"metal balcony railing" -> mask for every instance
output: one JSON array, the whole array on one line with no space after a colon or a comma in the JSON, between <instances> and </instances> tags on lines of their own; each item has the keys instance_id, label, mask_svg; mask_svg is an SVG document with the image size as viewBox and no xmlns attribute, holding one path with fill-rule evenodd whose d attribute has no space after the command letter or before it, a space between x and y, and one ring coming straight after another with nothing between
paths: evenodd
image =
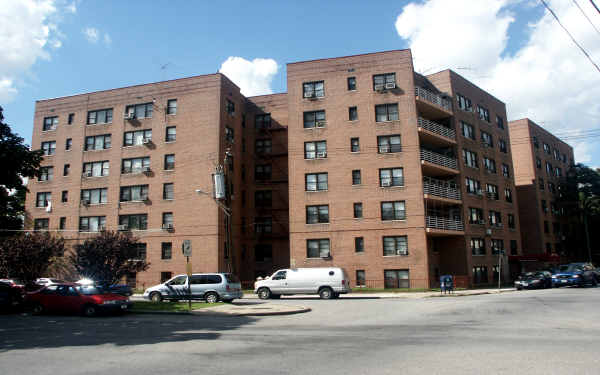
<instances>
[{"instance_id":1,"label":"metal balcony railing","mask_svg":"<svg viewBox=\"0 0 600 375\"><path fill-rule=\"evenodd\" d=\"M457 159L440 154L426 149L421 149L420 154L421 160L427 161L442 166L453 169L458 169Z\"/></svg>"},{"instance_id":2,"label":"metal balcony railing","mask_svg":"<svg viewBox=\"0 0 600 375\"><path fill-rule=\"evenodd\" d=\"M456 134L455 130L444 126L435 122L419 117L418 120L418 126L434 133L454 140L456 139Z\"/></svg>"},{"instance_id":3,"label":"metal balcony railing","mask_svg":"<svg viewBox=\"0 0 600 375\"><path fill-rule=\"evenodd\" d=\"M437 105L442 107L447 110L452 111L451 101L441 96L423 88L419 87L415 87L415 96Z\"/></svg>"},{"instance_id":4,"label":"metal balcony railing","mask_svg":"<svg viewBox=\"0 0 600 375\"><path fill-rule=\"evenodd\" d=\"M434 179L426 176L423 180L424 186L424 193L440 197L457 200L461 200L461 193L456 183Z\"/></svg>"},{"instance_id":5,"label":"metal balcony railing","mask_svg":"<svg viewBox=\"0 0 600 375\"><path fill-rule=\"evenodd\" d=\"M426 227L431 228L444 230L463 231L464 227L462 221L451 219L445 217L433 216L428 215L426 218Z\"/></svg>"}]
</instances>

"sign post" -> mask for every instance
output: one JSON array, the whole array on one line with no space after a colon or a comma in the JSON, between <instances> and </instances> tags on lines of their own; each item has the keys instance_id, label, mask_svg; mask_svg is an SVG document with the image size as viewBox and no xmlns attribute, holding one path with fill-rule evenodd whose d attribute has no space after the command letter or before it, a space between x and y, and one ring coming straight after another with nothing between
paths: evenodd
<instances>
[{"instance_id":1,"label":"sign post","mask_svg":"<svg viewBox=\"0 0 600 375\"><path fill-rule=\"evenodd\" d=\"M182 246L182 250L183 254L186 258L186 270L188 282L188 308L191 313L192 309L191 304L191 285L192 265L190 262L190 258L192 254L191 241L189 240L184 240Z\"/></svg>"}]
</instances>

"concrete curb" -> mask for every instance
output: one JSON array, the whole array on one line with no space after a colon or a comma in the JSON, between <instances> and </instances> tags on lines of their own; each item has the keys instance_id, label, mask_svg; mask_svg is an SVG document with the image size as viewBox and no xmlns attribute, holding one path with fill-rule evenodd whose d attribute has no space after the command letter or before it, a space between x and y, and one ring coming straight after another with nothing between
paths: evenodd
<instances>
[{"instance_id":1,"label":"concrete curb","mask_svg":"<svg viewBox=\"0 0 600 375\"><path fill-rule=\"evenodd\" d=\"M279 305L281 306L285 306L286 310L260 311L241 311L237 312L225 311L218 311L221 310L227 310L228 306L221 306L210 308L189 311L181 311L177 312L167 311L141 310L130 311L127 313L138 314L174 315L219 316L265 316L288 315L310 312L312 309L304 306L291 306Z\"/></svg>"}]
</instances>

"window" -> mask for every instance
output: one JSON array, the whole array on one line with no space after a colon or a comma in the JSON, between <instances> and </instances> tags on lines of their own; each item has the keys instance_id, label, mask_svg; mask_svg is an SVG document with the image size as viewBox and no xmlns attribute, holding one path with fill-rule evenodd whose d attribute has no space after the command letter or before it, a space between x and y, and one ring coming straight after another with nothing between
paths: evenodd
<instances>
[{"instance_id":1,"label":"window","mask_svg":"<svg viewBox=\"0 0 600 375\"><path fill-rule=\"evenodd\" d=\"M255 207L271 207L272 205L272 191L270 190L258 190L260 191L255 191Z\"/></svg>"},{"instance_id":2,"label":"window","mask_svg":"<svg viewBox=\"0 0 600 375\"><path fill-rule=\"evenodd\" d=\"M481 131L481 135L482 145L485 147L493 148L493 142L492 135L484 131Z\"/></svg>"},{"instance_id":3,"label":"window","mask_svg":"<svg viewBox=\"0 0 600 375\"><path fill-rule=\"evenodd\" d=\"M255 180L260 181L269 180L271 179L271 175L272 169L270 164L265 164L261 165L256 165L255 168Z\"/></svg>"},{"instance_id":4,"label":"window","mask_svg":"<svg viewBox=\"0 0 600 375\"><path fill-rule=\"evenodd\" d=\"M484 157L484 165L486 172L495 174L496 173L497 173L495 160L490 158Z\"/></svg>"},{"instance_id":5,"label":"window","mask_svg":"<svg viewBox=\"0 0 600 375\"><path fill-rule=\"evenodd\" d=\"M503 252L504 250L504 243L502 239L492 239L491 242L491 246L492 254L494 255L498 255L499 252Z\"/></svg>"},{"instance_id":6,"label":"window","mask_svg":"<svg viewBox=\"0 0 600 375\"><path fill-rule=\"evenodd\" d=\"M317 141L313 142L304 142L304 159L319 159L327 157L327 146L326 141Z\"/></svg>"},{"instance_id":7,"label":"window","mask_svg":"<svg viewBox=\"0 0 600 375\"><path fill-rule=\"evenodd\" d=\"M142 104L130 105L126 107L125 114L130 118L140 119L145 118L151 118L153 114L153 103L144 103Z\"/></svg>"},{"instance_id":8,"label":"window","mask_svg":"<svg viewBox=\"0 0 600 375\"><path fill-rule=\"evenodd\" d=\"M85 189L81 190L81 200L82 204L86 205L93 204L103 204L107 203L107 188L99 188L95 189Z\"/></svg>"},{"instance_id":9,"label":"window","mask_svg":"<svg viewBox=\"0 0 600 375\"><path fill-rule=\"evenodd\" d=\"M502 174L505 178L509 178L510 176L510 170L508 165L503 163L502 166Z\"/></svg>"},{"instance_id":10,"label":"window","mask_svg":"<svg viewBox=\"0 0 600 375\"><path fill-rule=\"evenodd\" d=\"M400 135L392 135L388 136L377 136L378 146L378 153L387 153L400 152L402 151L401 146L401 139Z\"/></svg>"},{"instance_id":11,"label":"window","mask_svg":"<svg viewBox=\"0 0 600 375\"><path fill-rule=\"evenodd\" d=\"M506 202L513 203L512 192L510 188L505 188L505 198Z\"/></svg>"},{"instance_id":12,"label":"window","mask_svg":"<svg viewBox=\"0 0 600 375\"><path fill-rule=\"evenodd\" d=\"M508 152L507 147L506 141L502 139L499 139L498 141L499 149L501 152L506 153Z\"/></svg>"},{"instance_id":13,"label":"window","mask_svg":"<svg viewBox=\"0 0 600 375\"><path fill-rule=\"evenodd\" d=\"M259 139L255 141L255 153L258 154L268 154L272 152L272 140L270 139ZM305 143L305 147L306 149L306 145Z\"/></svg>"},{"instance_id":14,"label":"window","mask_svg":"<svg viewBox=\"0 0 600 375\"><path fill-rule=\"evenodd\" d=\"M516 224L515 223L515 216L512 214L507 214L507 218L508 226L509 229L515 229Z\"/></svg>"},{"instance_id":15,"label":"window","mask_svg":"<svg viewBox=\"0 0 600 375\"><path fill-rule=\"evenodd\" d=\"M357 86L356 85L356 77L348 77L347 80L347 85L348 91L352 91L356 90Z\"/></svg>"},{"instance_id":16,"label":"window","mask_svg":"<svg viewBox=\"0 0 600 375\"><path fill-rule=\"evenodd\" d=\"M389 256L408 255L407 236L383 236L383 256Z\"/></svg>"},{"instance_id":17,"label":"window","mask_svg":"<svg viewBox=\"0 0 600 375\"><path fill-rule=\"evenodd\" d=\"M174 199L174 183L164 183L163 186L163 199L166 200L170 200Z\"/></svg>"},{"instance_id":18,"label":"window","mask_svg":"<svg viewBox=\"0 0 600 375\"><path fill-rule=\"evenodd\" d=\"M511 255L517 255L518 253L517 241L515 240L510 240L510 251Z\"/></svg>"},{"instance_id":19,"label":"window","mask_svg":"<svg viewBox=\"0 0 600 375\"><path fill-rule=\"evenodd\" d=\"M483 218L483 210L480 208L476 208L470 207L469 210L469 223L471 224L475 224L484 225L485 223L484 219Z\"/></svg>"},{"instance_id":20,"label":"window","mask_svg":"<svg viewBox=\"0 0 600 375\"><path fill-rule=\"evenodd\" d=\"M319 205L317 206L306 206L306 224L326 223L330 222L329 221L329 205Z\"/></svg>"},{"instance_id":21,"label":"window","mask_svg":"<svg viewBox=\"0 0 600 375\"><path fill-rule=\"evenodd\" d=\"M177 99L171 99L167 101L167 114L171 115L175 115L177 112Z\"/></svg>"},{"instance_id":22,"label":"window","mask_svg":"<svg viewBox=\"0 0 600 375\"><path fill-rule=\"evenodd\" d=\"M546 163L546 174L550 176L552 175L553 168L551 164L547 162Z\"/></svg>"},{"instance_id":23,"label":"window","mask_svg":"<svg viewBox=\"0 0 600 375\"><path fill-rule=\"evenodd\" d=\"M170 126L166 128L166 131L165 142L175 142L176 140L176 127L174 126Z\"/></svg>"},{"instance_id":24,"label":"window","mask_svg":"<svg viewBox=\"0 0 600 375\"><path fill-rule=\"evenodd\" d=\"M226 126L225 129L225 140L230 143L234 143L234 129L228 126Z\"/></svg>"},{"instance_id":25,"label":"window","mask_svg":"<svg viewBox=\"0 0 600 375\"><path fill-rule=\"evenodd\" d=\"M545 213L548 213L548 208L546 200L541 200L542 211Z\"/></svg>"},{"instance_id":26,"label":"window","mask_svg":"<svg viewBox=\"0 0 600 375\"><path fill-rule=\"evenodd\" d=\"M163 213L162 214L162 228L165 229L169 229L173 228L173 224L174 222L173 217L173 213L171 212L165 212Z\"/></svg>"},{"instance_id":27,"label":"window","mask_svg":"<svg viewBox=\"0 0 600 375\"><path fill-rule=\"evenodd\" d=\"M542 167L542 162L540 158L536 158L536 167L537 169L541 169Z\"/></svg>"},{"instance_id":28,"label":"window","mask_svg":"<svg viewBox=\"0 0 600 375\"><path fill-rule=\"evenodd\" d=\"M476 284L488 283L488 271L487 266L474 266L472 270L473 274L473 283Z\"/></svg>"},{"instance_id":29,"label":"window","mask_svg":"<svg viewBox=\"0 0 600 375\"><path fill-rule=\"evenodd\" d=\"M63 171L63 176L68 176L70 172L70 164L64 164Z\"/></svg>"},{"instance_id":30,"label":"window","mask_svg":"<svg viewBox=\"0 0 600 375\"><path fill-rule=\"evenodd\" d=\"M271 262L273 257L272 252L272 245L268 244L257 244L255 247L255 261L258 262Z\"/></svg>"},{"instance_id":31,"label":"window","mask_svg":"<svg viewBox=\"0 0 600 375\"><path fill-rule=\"evenodd\" d=\"M226 111L229 115L233 116L235 113L235 103L231 101L228 99L226 99Z\"/></svg>"},{"instance_id":32,"label":"window","mask_svg":"<svg viewBox=\"0 0 600 375\"><path fill-rule=\"evenodd\" d=\"M59 222L59 229L62 230L66 229L66 217L60 217Z\"/></svg>"},{"instance_id":33,"label":"window","mask_svg":"<svg viewBox=\"0 0 600 375\"><path fill-rule=\"evenodd\" d=\"M486 184L486 189L487 197L491 199L498 200L499 200L498 188L496 185L492 184Z\"/></svg>"},{"instance_id":34,"label":"window","mask_svg":"<svg viewBox=\"0 0 600 375\"><path fill-rule=\"evenodd\" d=\"M381 218L383 221L390 220L405 220L406 218L405 201L395 201L391 202L381 202Z\"/></svg>"},{"instance_id":35,"label":"window","mask_svg":"<svg viewBox=\"0 0 600 375\"><path fill-rule=\"evenodd\" d=\"M67 140L66 138L65 149L67 151L71 150L72 146L72 138L68 138Z\"/></svg>"},{"instance_id":36,"label":"window","mask_svg":"<svg viewBox=\"0 0 600 375\"><path fill-rule=\"evenodd\" d=\"M496 117L497 127L501 129L504 129L504 122L503 118L497 115Z\"/></svg>"},{"instance_id":37,"label":"window","mask_svg":"<svg viewBox=\"0 0 600 375\"><path fill-rule=\"evenodd\" d=\"M548 144L544 143L543 144L543 149L546 154L550 155L551 153L550 146Z\"/></svg>"},{"instance_id":38,"label":"window","mask_svg":"<svg viewBox=\"0 0 600 375\"><path fill-rule=\"evenodd\" d=\"M145 171L150 169L150 157L142 157L138 158L123 159L122 162L122 171L121 169L122 174L141 173Z\"/></svg>"},{"instance_id":39,"label":"window","mask_svg":"<svg viewBox=\"0 0 600 375\"><path fill-rule=\"evenodd\" d=\"M465 179L465 185L467 193L471 194L482 195L481 182L478 180L467 177Z\"/></svg>"},{"instance_id":40,"label":"window","mask_svg":"<svg viewBox=\"0 0 600 375\"><path fill-rule=\"evenodd\" d=\"M305 191L323 191L328 190L328 173L316 173L312 174L305 174Z\"/></svg>"},{"instance_id":41,"label":"window","mask_svg":"<svg viewBox=\"0 0 600 375\"><path fill-rule=\"evenodd\" d=\"M473 140L475 140L475 131L473 126L472 125L462 121L460 121L461 129L461 130L463 137Z\"/></svg>"},{"instance_id":42,"label":"window","mask_svg":"<svg viewBox=\"0 0 600 375\"><path fill-rule=\"evenodd\" d=\"M355 106L351 106L353 107L349 107L349 121L354 121L358 120L358 116L357 107Z\"/></svg>"},{"instance_id":43,"label":"window","mask_svg":"<svg viewBox=\"0 0 600 375\"><path fill-rule=\"evenodd\" d=\"M316 82L311 82L303 83L303 97L306 98L313 98L324 97L324 81L314 81Z\"/></svg>"},{"instance_id":44,"label":"window","mask_svg":"<svg viewBox=\"0 0 600 375\"><path fill-rule=\"evenodd\" d=\"M500 227L502 226L501 213L497 211L491 210L489 212L488 220L490 225L493 226Z\"/></svg>"},{"instance_id":45,"label":"window","mask_svg":"<svg viewBox=\"0 0 600 375\"><path fill-rule=\"evenodd\" d=\"M70 113L68 116L68 125L69 125L73 124L74 118L75 113L74 115L74 113Z\"/></svg>"},{"instance_id":46,"label":"window","mask_svg":"<svg viewBox=\"0 0 600 375\"><path fill-rule=\"evenodd\" d=\"M90 216L88 217L80 217L79 222L79 230L86 232L95 232L106 229L106 216Z\"/></svg>"},{"instance_id":47,"label":"window","mask_svg":"<svg viewBox=\"0 0 600 375\"><path fill-rule=\"evenodd\" d=\"M555 169L555 177L562 177L562 172L561 168L557 167Z\"/></svg>"},{"instance_id":48,"label":"window","mask_svg":"<svg viewBox=\"0 0 600 375\"><path fill-rule=\"evenodd\" d=\"M48 230L49 226L49 219L45 218L46 219L34 219L34 230Z\"/></svg>"},{"instance_id":49,"label":"window","mask_svg":"<svg viewBox=\"0 0 600 375\"><path fill-rule=\"evenodd\" d=\"M356 285L357 287L366 285L366 279L365 270L356 270Z\"/></svg>"},{"instance_id":50,"label":"window","mask_svg":"<svg viewBox=\"0 0 600 375\"><path fill-rule=\"evenodd\" d=\"M303 127L306 128L324 127L326 124L325 110L320 110L318 111L304 112L303 115Z\"/></svg>"},{"instance_id":51,"label":"window","mask_svg":"<svg viewBox=\"0 0 600 375\"><path fill-rule=\"evenodd\" d=\"M124 226L123 228L127 230L147 230L147 214L134 214L130 215L119 215L119 225Z\"/></svg>"},{"instance_id":52,"label":"window","mask_svg":"<svg viewBox=\"0 0 600 375\"><path fill-rule=\"evenodd\" d=\"M255 128L258 129L266 129L271 127L271 117L270 113L266 113L268 114L259 114L255 116Z\"/></svg>"},{"instance_id":53,"label":"window","mask_svg":"<svg viewBox=\"0 0 600 375\"><path fill-rule=\"evenodd\" d=\"M481 120L486 120L484 121L490 122L489 110L486 108L479 105L478 105L477 109L478 115Z\"/></svg>"},{"instance_id":54,"label":"window","mask_svg":"<svg viewBox=\"0 0 600 375\"><path fill-rule=\"evenodd\" d=\"M539 149L539 144L538 140L536 136L532 136L532 140L533 146L537 149Z\"/></svg>"},{"instance_id":55,"label":"window","mask_svg":"<svg viewBox=\"0 0 600 375\"><path fill-rule=\"evenodd\" d=\"M364 238L362 237L356 237L354 238L355 252L359 253L360 252L364 252Z\"/></svg>"},{"instance_id":56,"label":"window","mask_svg":"<svg viewBox=\"0 0 600 375\"><path fill-rule=\"evenodd\" d=\"M56 141L48 141L46 142L42 142L41 144L41 148L43 151L43 155L47 155L46 156L55 154L56 145Z\"/></svg>"},{"instance_id":57,"label":"window","mask_svg":"<svg viewBox=\"0 0 600 375\"><path fill-rule=\"evenodd\" d=\"M51 196L52 196L51 192L38 192L36 198L36 207L41 208L48 207L51 203Z\"/></svg>"},{"instance_id":58,"label":"window","mask_svg":"<svg viewBox=\"0 0 600 375\"><path fill-rule=\"evenodd\" d=\"M152 129L146 129L144 130L125 132L124 135L124 139L123 146L137 146L145 144L147 142L152 140Z\"/></svg>"},{"instance_id":59,"label":"window","mask_svg":"<svg viewBox=\"0 0 600 375\"><path fill-rule=\"evenodd\" d=\"M97 162L91 162L83 164L83 177L92 177L109 176L109 161L99 161Z\"/></svg>"},{"instance_id":60,"label":"window","mask_svg":"<svg viewBox=\"0 0 600 375\"><path fill-rule=\"evenodd\" d=\"M124 186L120 188L120 202L139 202L148 199L149 185L133 185L131 186Z\"/></svg>"},{"instance_id":61,"label":"window","mask_svg":"<svg viewBox=\"0 0 600 375\"><path fill-rule=\"evenodd\" d=\"M307 258L330 258L330 239L308 239L307 242Z\"/></svg>"},{"instance_id":62,"label":"window","mask_svg":"<svg viewBox=\"0 0 600 375\"><path fill-rule=\"evenodd\" d=\"M404 186L403 168L388 168L384 169L379 169L379 177L380 187Z\"/></svg>"},{"instance_id":63,"label":"window","mask_svg":"<svg viewBox=\"0 0 600 375\"><path fill-rule=\"evenodd\" d=\"M99 124L103 124L112 123L113 117L113 108L109 109L105 109L92 111L88 111L87 120L87 125Z\"/></svg>"},{"instance_id":64,"label":"window","mask_svg":"<svg viewBox=\"0 0 600 375\"><path fill-rule=\"evenodd\" d=\"M85 142L84 151L100 150L107 149L111 148L111 134L103 134L105 135L89 136L85 137Z\"/></svg>"},{"instance_id":65,"label":"window","mask_svg":"<svg viewBox=\"0 0 600 375\"><path fill-rule=\"evenodd\" d=\"M377 122L395 121L399 119L398 108L398 103L391 103L389 104L375 105L376 121Z\"/></svg>"},{"instance_id":66,"label":"window","mask_svg":"<svg viewBox=\"0 0 600 375\"><path fill-rule=\"evenodd\" d=\"M410 288L409 270L384 270L384 287L387 289Z\"/></svg>"},{"instance_id":67,"label":"window","mask_svg":"<svg viewBox=\"0 0 600 375\"><path fill-rule=\"evenodd\" d=\"M262 233L272 233L272 218L270 217L255 217L255 233L259 234Z\"/></svg>"},{"instance_id":68,"label":"window","mask_svg":"<svg viewBox=\"0 0 600 375\"><path fill-rule=\"evenodd\" d=\"M137 243L136 246L136 251L135 258L133 259L141 260L146 259L147 248L147 244L145 243Z\"/></svg>"},{"instance_id":69,"label":"window","mask_svg":"<svg viewBox=\"0 0 600 375\"><path fill-rule=\"evenodd\" d=\"M387 74L383 74L375 75L373 77L373 88L375 91L380 90L391 88L394 89L396 84L395 73L385 73Z\"/></svg>"},{"instance_id":70,"label":"window","mask_svg":"<svg viewBox=\"0 0 600 375\"><path fill-rule=\"evenodd\" d=\"M160 281L161 284L166 282L172 278L172 272L161 272Z\"/></svg>"},{"instance_id":71,"label":"window","mask_svg":"<svg viewBox=\"0 0 600 375\"><path fill-rule=\"evenodd\" d=\"M175 154L166 154L164 158L164 170L174 170L175 166Z\"/></svg>"},{"instance_id":72,"label":"window","mask_svg":"<svg viewBox=\"0 0 600 375\"><path fill-rule=\"evenodd\" d=\"M359 170L353 170L352 173L352 185L360 185L361 183L361 171Z\"/></svg>"},{"instance_id":73,"label":"window","mask_svg":"<svg viewBox=\"0 0 600 375\"><path fill-rule=\"evenodd\" d=\"M53 167L41 167L40 170L40 174L38 177L38 181L51 181L53 178Z\"/></svg>"},{"instance_id":74,"label":"window","mask_svg":"<svg viewBox=\"0 0 600 375\"><path fill-rule=\"evenodd\" d=\"M477 256L486 255L485 239L481 238L471 238L470 240L470 244L472 252L472 255Z\"/></svg>"},{"instance_id":75,"label":"window","mask_svg":"<svg viewBox=\"0 0 600 375\"><path fill-rule=\"evenodd\" d=\"M55 116L51 117L45 117L43 123L43 131L47 131L56 130L57 127L59 122L58 117L59 116Z\"/></svg>"},{"instance_id":76,"label":"window","mask_svg":"<svg viewBox=\"0 0 600 375\"><path fill-rule=\"evenodd\" d=\"M361 202L357 202L353 204L353 217L356 218L362 218L363 216L363 206Z\"/></svg>"},{"instance_id":77,"label":"window","mask_svg":"<svg viewBox=\"0 0 600 375\"><path fill-rule=\"evenodd\" d=\"M478 169L478 158L476 153L466 149L463 149L463 157L465 165L472 168Z\"/></svg>"},{"instance_id":78,"label":"window","mask_svg":"<svg viewBox=\"0 0 600 375\"><path fill-rule=\"evenodd\" d=\"M549 223L548 221L544 221L543 224L543 228L545 234L549 233Z\"/></svg>"},{"instance_id":79,"label":"window","mask_svg":"<svg viewBox=\"0 0 600 375\"><path fill-rule=\"evenodd\" d=\"M351 144L351 152L359 152L360 150L360 143L359 138L351 138L350 142Z\"/></svg>"},{"instance_id":80,"label":"window","mask_svg":"<svg viewBox=\"0 0 600 375\"><path fill-rule=\"evenodd\" d=\"M555 192L556 194L556 188L554 183L550 182L548 182L548 191L549 191L554 194Z\"/></svg>"},{"instance_id":81,"label":"window","mask_svg":"<svg viewBox=\"0 0 600 375\"><path fill-rule=\"evenodd\" d=\"M472 106L471 100L469 98L465 97L460 94L457 93L456 96L457 100L457 104L460 109L466 111L471 112L473 111Z\"/></svg>"}]
</instances>

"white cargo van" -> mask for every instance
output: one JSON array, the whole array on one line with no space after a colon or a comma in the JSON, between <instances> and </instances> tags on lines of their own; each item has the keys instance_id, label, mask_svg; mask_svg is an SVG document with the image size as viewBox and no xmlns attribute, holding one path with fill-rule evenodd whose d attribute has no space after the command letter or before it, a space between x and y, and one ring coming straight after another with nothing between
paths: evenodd
<instances>
[{"instance_id":1,"label":"white cargo van","mask_svg":"<svg viewBox=\"0 0 600 375\"><path fill-rule=\"evenodd\" d=\"M305 268L285 269L276 271L273 275L263 280L256 281L254 287L254 291L261 299L278 298L282 295L307 294L317 294L323 299L337 298L341 294L349 293L351 290L348 276L343 269L336 267L330 267L326 268Z\"/></svg>"}]
</instances>

